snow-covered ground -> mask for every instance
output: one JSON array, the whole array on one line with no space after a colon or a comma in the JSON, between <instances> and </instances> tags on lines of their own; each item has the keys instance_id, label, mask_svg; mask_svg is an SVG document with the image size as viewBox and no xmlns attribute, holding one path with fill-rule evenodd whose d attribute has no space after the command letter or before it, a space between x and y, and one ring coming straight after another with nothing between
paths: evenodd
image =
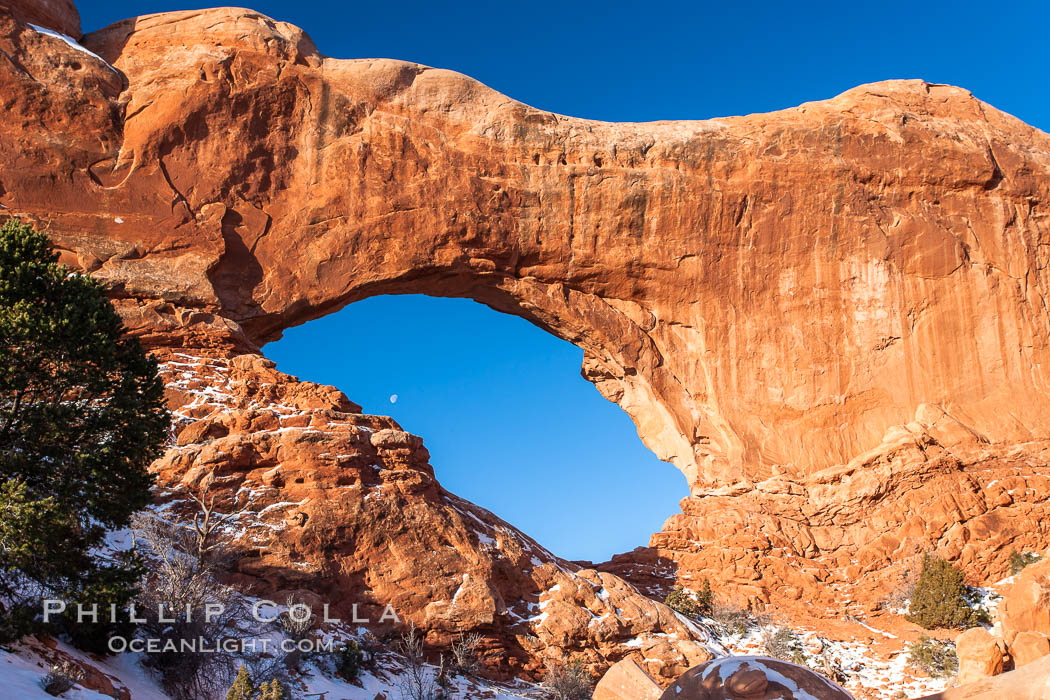
<instances>
[{"instance_id":1,"label":"snow-covered ground","mask_svg":"<svg viewBox=\"0 0 1050 700\"><path fill-rule=\"evenodd\" d=\"M47 652L47 648L35 641L0 650L0 697L22 700L46 700L53 697L43 690L43 681L56 654L83 667L90 667L105 675L117 691L127 690L132 700L171 700L157 677L141 665L141 655L127 653L101 658L78 651L60 642L55 652ZM357 681L352 683L331 672L321 668L322 664L307 661L286 683L291 698L323 697L327 700L372 700L380 695L390 700L399 700L403 697L400 679L405 671L402 661L391 653L382 657L371 669L362 671ZM506 700L541 697L538 686L526 683L499 684L462 676L451 679L450 697L459 700ZM68 700L97 700L111 697L94 690L88 690L80 684L59 696ZM437 674L437 668L428 665L427 672Z\"/></svg>"},{"instance_id":2,"label":"snow-covered ground","mask_svg":"<svg viewBox=\"0 0 1050 700\"><path fill-rule=\"evenodd\" d=\"M0 696L22 700L49 699L53 697L43 690L42 683L52 663L41 653L47 648L35 642L14 645L10 650L0 650ZM170 700L151 673L139 664L139 656L134 654L121 654L100 659L81 652L58 641L55 652L79 665L92 667L108 677L116 688L125 688L134 700ZM69 700L107 699L111 697L78 685L60 696Z\"/></svg>"}]
</instances>

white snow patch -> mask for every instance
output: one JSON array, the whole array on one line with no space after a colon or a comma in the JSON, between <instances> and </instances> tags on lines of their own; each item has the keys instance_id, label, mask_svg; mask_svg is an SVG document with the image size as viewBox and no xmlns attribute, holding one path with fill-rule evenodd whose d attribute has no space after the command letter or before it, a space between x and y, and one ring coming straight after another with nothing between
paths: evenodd
<instances>
[{"instance_id":1,"label":"white snow patch","mask_svg":"<svg viewBox=\"0 0 1050 700\"><path fill-rule=\"evenodd\" d=\"M61 40L73 48L99 61L112 71L117 72L115 68L99 56L87 49L77 42L71 37L65 34L30 23L29 26L37 32ZM118 219L117 223L122 223Z\"/></svg>"}]
</instances>

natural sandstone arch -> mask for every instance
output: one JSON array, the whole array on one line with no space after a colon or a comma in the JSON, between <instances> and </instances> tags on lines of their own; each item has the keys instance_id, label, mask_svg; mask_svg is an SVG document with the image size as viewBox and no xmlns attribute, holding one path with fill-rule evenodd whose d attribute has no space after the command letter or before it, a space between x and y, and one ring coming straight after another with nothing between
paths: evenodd
<instances>
[{"instance_id":1,"label":"natural sandstone arch","mask_svg":"<svg viewBox=\"0 0 1050 700\"><path fill-rule=\"evenodd\" d=\"M4 207L47 223L67 257L113 286L130 322L152 343L261 345L293 325L373 294L407 292L469 297L531 321L585 349L585 375L632 416L646 445L684 471L696 490L778 474L801 479L876 447L892 427L943 410L984 440L1021 440L1050 434L1047 366L1050 138L955 88L908 80L862 86L831 100L765 115L686 122L611 124L563 117L527 107L458 74L393 60L328 60L299 29L244 10L220 9L131 19L87 36L83 42L120 71L80 56L80 68L58 71L66 86L19 83L19 106L44 118L23 124L20 143L2 143ZM51 41L22 30L14 42ZM50 55L60 62L71 49L55 44Z\"/></svg>"}]
</instances>

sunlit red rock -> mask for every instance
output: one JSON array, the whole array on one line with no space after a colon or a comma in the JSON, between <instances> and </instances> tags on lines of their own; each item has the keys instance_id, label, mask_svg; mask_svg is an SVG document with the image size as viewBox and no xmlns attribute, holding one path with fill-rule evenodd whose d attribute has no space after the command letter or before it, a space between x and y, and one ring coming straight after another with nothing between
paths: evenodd
<instances>
[{"instance_id":1,"label":"sunlit red rock","mask_svg":"<svg viewBox=\"0 0 1050 700\"><path fill-rule=\"evenodd\" d=\"M602 677L594 689L593 700L658 700L664 691L661 687L642 667L634 658L627 658L613 665Z\"/></svg>"},{"instance_id":2,"label":"sunlit red rock","mask_svg":"<svg viewBox=\"0 0 1050 700\"><path fill-rule=\"evenodd\" d=\"M976 627L963 632L956 640L956 647L959 663L959 672L955 680L960 686L1003 673L1006 645L1002 640L995 637L984 628Z\"/></svg>"},{"instance_id":3,"label":"sunlit red rock","mask_svg":"<svg viewBox=\"0 0 1050 700\"><path fill-rule=\"evenodd\" d=\"M0 11L0 88L5 96L5 130L0 142L0 206L49 230L65 261L107 283L131 331L166 360L176 351L225 362L225 373L201 366L190 375L237 398L230 410L189 416L158 469L165 485L227 481L312 499L287 516L307 523L275 540L241 573L273 587L311 583L392 598L440 635L480 624L523 665L600 644L589 662L619 660L629 634L663 655L670 670L698 663L697 641L609 572L653 586L711 578L720 593L756 607L781 605L821 616L877 607L927 549L948 556L978 581L1005 574L1008 552L1050 545L1050 379L1049 279L1050 137L956 88L914 80L876 83L777 113L686 122L612 124L564 117L522 105L460 74L392 60L339 60L323 57L300 29L244 9L193 10L126 20L82 39L89 52L28 26L27 20L77 35L68 4L19 2ZM583 375L632 416L645 443L687 474L692 494L646 549L594 571L562 571L551 555L526 574L525 546L509 535L506 572L443 498L421 442L386 419L364 416L335 389L284 381L253 352L286 329L368 296L394 291L468 297L523 317L584 349ZM658 620L581 627L602 585ZM416 559L394 561L377 549L325 559L359 537L405 539L408 556L435 556L443 575L428 578ZM391 493L386 524L361 499L321 506L342 490L374 484ZM504 614L541 615L520 605L566 606L518 640ZM280 485L267 482L269 470L284 464L303 473ZM453 551L433 550L432 538L451 538ZM192 391L172 404L192 408ZM451 604L462 587L465 610Z\"/></svg>"},{"instance_id":4,"label":"sunlit red rock","mask_svg":"<svg viewBox=\"0 0 1050 700\"><path fill-rule=\"evenodd\" d=\"M331 615L347 621L356 617L377 634L386 635L411 622L426 631L429 644L446 646L464 631L483 634L482 661L488 671L500 675L541 673L545 664L570 658L598 671L634 652L650 673L667 683L695 664L711 658L703 632L611 574L582 569L555 556L509 524L440 488L421 438L405 432L391 418L365 415L338 390L284 375L260 355L166 349L157 353L175 421L170 449L152 467L161 485L157 498L174 512L191 517L190 492L215 498L216 513L231 514L237 526L239 551L231 578L240 589L281 602L294 592L330 606ZM398 618L383 619L389 605Z\"/></svg>"},{"instance_id":5,"label":"sunlit red rock","mask_svg":"<svg viewBox=\"0 0 1050 700\"><path fill-rule=\"evenodd\" d=\"M1010 590L998 608L1004 634L1008 643L1012 643L1017 634L1023 632L1036 632L1050 637L1050 558L1027 566L1018 574Z\"/></svg>"},{"instance_id":6,"label":"sunlit red rock","mask_svg":"<svg viewBox=\"0 0 1050 700\"><path fill-rule=\"evenodd\" d=\"M3 203L13 211L50 219L57 240L97 275L128 295L216 312L238 323L256 344L274 338L286 327L367 295L398 290L471 297L531 320L586 349L585 374L635 418L645 442L685 471L698 489L783 476L805 478L874 449L893 430L939 405L964 428L948 444L970 437L1015 441L1047 433L1047 386L1035 368L1047 360L1047 313L1041 305L1047 244L1040 222L1048 188L1050 138L956 88L913 81L878 83L782 112L690 122L612 124L561 117L513 102L463 75L391 60L335 60L321 56L301 30L243 9L219 9L139 17L88 35L83 43L125 75L128 88L97 108L116 117L82 149L28 150L21 169L5 178ZM50 92L40 103L42 122L60 118ZM64 174L42 187L42 172Z\"/></svg>"},{"instance_id":7,"label":"sunlit red rock","mask_svg":"<svg viewBox=\"0 0 1050 700\"><path fill-rule=\"evenodd\" d=\"M1025 631L1017 634L1010 646L1010 651L1014 666L1018 668L1050 654L1050 639L1044 634L1037 632Z\"/></svg>"},{"instance_id":8,"label":"sunlit red rock","mask_svg":"<svg viewBox=\"0 0 1050 700\"><path fill-rule=\"evenodd\" d=\"M969 684L949 688L941 692L922 697L922 700L1044 700L1050 696L1050 655L1015 670Z\"/></svg>"}]
</instances>

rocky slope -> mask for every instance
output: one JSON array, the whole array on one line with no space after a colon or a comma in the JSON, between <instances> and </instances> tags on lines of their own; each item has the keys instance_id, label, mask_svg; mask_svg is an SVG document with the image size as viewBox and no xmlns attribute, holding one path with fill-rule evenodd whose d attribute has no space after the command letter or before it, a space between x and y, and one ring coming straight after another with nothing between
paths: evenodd
<instances>
[{"instance_id":1,"label":"rocky slope","mask_svg":"<svg viewBox=\"0 0 1050 700\"><path fill-rule=\"evenodd\" d=\"M430 644L446 646L462 632L473 631L484 635L482 659L489 669L505 676L542 672L544 664L570 656L598 670L631 653L641 653L650 673L668 682L719 649L703 629L685 621L612 574L583 569L558 558L508 524L439 487L421 438L404 432L391 418L365 415L339 391L276 372L273 363L258 356L166 350L157 352L175 416L171 450L152 466L164 488L158 496L172 513L195 511L186 490L214 497L217 512L234 515L229 524L241 543L233 578L239 589L282 602L291 594L301 595L318 611L328 602L333 618L364 621L366 628L381 635L409 622L427 630ZM383 618L388 605L399 619Z\"/></svg>"},{"instance_id":2,"label":"rocky slope","mask_svg":"<svg viewBox=\"0 0 1050 700\"><path fill-rule=\"evenodd\" d=\"M506 651L507 673L583 648L594 665L617 659L638 645L662 645L650 671L670 679L702 654L702 635L636 593L622 579L658 590L676 576L687 583L710 577L721 593L757 605L839 616L854 603L867 610L896 586L918 553L931 548L961 563L975 580L1002 577L1009 548L1047 548L1049 400L1047 396L1050 138L957 88L914 81L881 82L783 112L691 122L612 124L563 117L524 106L460 74L391 60L338 60L321 56L302 30L241 8L177 12L127 20L73 41L80 31L75 9L65 0L0 2L0 86L5 96L5 133L0 142L0 207L49 229L66 262L106 281L128 326L166 362L173 406L185 416L171 452L155 466L166 488L212 483L228 505L253 513L252 552L239 571L247 584L276 589L304 587L395 604L439 639L466 627L485 630L493 656ZM506 524L440 490L420 441L385 418L364 416L339 392L283 377L258 352L285 329L367 296L395 291L469 297L525 318L585 349L584 376L632 416L645 443L688 475L692 494L647 548L586 572L559 561Z\"/></svg>"}]
</instances>

